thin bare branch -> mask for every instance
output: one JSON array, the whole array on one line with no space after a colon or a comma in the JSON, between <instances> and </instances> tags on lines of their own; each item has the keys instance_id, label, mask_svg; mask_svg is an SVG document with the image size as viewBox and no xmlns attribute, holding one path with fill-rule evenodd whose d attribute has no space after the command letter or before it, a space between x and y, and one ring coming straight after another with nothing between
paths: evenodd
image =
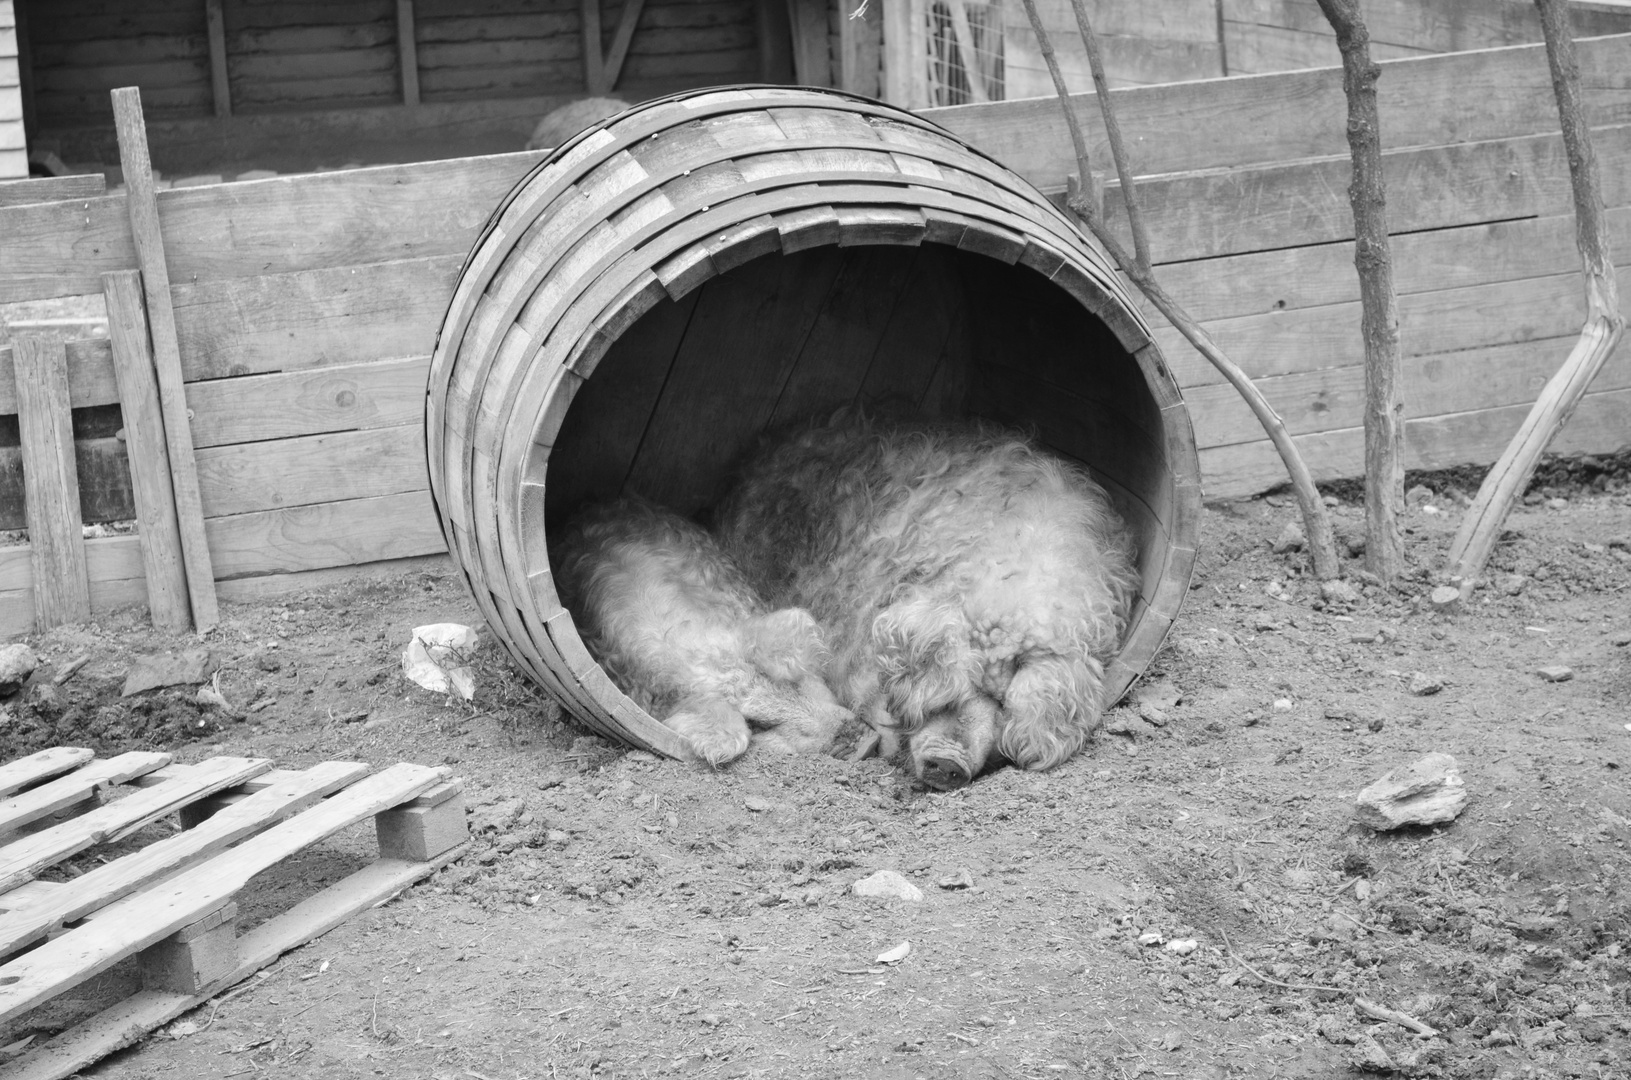
<instances>
[{"instance_id":1,"label":"thin bare branch","mask_svg":"<svg viewBox=\"0 0 1631 1080\"><path fill-rule=\"evenodd\" d=\"M1574 192L1577 239L1584 270L1587 316L1576 344L1563 365L1547 383L1515 437L1488 473L1453 542L1449 556L1450 570L1467 586L1481 574L1514 504L1527 486L1543 452L1568 421L1588 387L1616 347L1625 327L1610 250L1597 165L1579 86L1579 75L1567 5L1563 0L1537 0Z\"/></svg>"},{"instance_id":2,"label":"thin bare branch","mask_svg":"<svg viewBox=\"0 0 1631 1080\"><path fill-rule=\"evenodd\" d=\"M1083 0L1071 0L1080 35L1083 40L1113 159L1122 192L1138 267L1148 275L1154 274L1148 246L1147 233L1133 195L1134 178L1124 151L1124 143L1112 105L1107 81L1104 75L1099 45Z\"/></svg>"},{"instance_id":3,"label":"thin bare branch","mask_svg":"<svg viewBox=\"0 0 1631 1080\"><path fill-rule=\"evenodd\" d=\"M1282 458L1300 507L1315 575L1322 582L1340 576L1331 521L1310 473L1281 418L1242 369L1231 360L1204 329L1157 283L1146 251L1141 257L1127 252L1107 226L1092 198L1077 196L1069 204L1123 272L1154 305L1244 398ZM1120 175L1123 201L1131 222L1138 221L1133 179L1126 162L1120 134L1098 56L1097 40L1078 4L1078 28L1082 33L1111 145L1111 151ZM1069 95L1049 37L1032 0L1021 0L1049 69L1072 136L1083 193L1091 189L1091 170L1086 141L1070 103ZM1142 229L1141 221L1134 234L1136 248Z\"/></svg>"}]
</instances>

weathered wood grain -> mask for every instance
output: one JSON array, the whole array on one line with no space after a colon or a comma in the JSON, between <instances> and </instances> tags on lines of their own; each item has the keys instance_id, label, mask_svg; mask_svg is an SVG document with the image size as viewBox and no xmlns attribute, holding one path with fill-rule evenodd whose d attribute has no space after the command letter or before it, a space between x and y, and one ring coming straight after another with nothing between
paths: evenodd
<instances>
[{"instance_id":1,"label":"weathered wood grain","mask_svg":"<svg viewBox=\"0 0 1631 1080\"><path fill-rule=\"evenodd\" d=\"M1284 74L1247 76L1112 91L1136 176L1344 155L1345 107L1336 56L1329 68ZM1432 146L1550 132L1557 128L1543 46L1535 45L1384 62L1378 90L1385 148ZM1046 189L1062 189L1076 165L1057 99L1047 97L925 110L925 114ZM1631 34L1579 42L1582 77L1593 122L1604 126L1631 123L1631 88L1619 74L1631 66ZM1090 93L1071 95L1095 161L1110 160L1098 108Z\"/></svg>"},{"instance_id":2,"label":"weathered wood grain","mask_svg":"<svg viewBox=\"0 0 1631 1080\"><path fill-rule=\"evenodd\" d=\"M205 523L218 574L223 578L230 578L344 566L437 553L446 548L427 489L400 494L211 518Z\"/></svg>"},{"instance_id":3,"label":"weathered wood grain","mask_svg":"<svg viewBox=\"0 0 1631 1080\"><path fill-rule=\"evenodd\" d=\"M146 826L220 790L234 786L271 769L271 760L231 757L212 758L192 767L187 774L97 807L0 847L0 894L8 891L47 868L95 845L115 842Z\"/></svg>"},{"instance_id":4,"label":"weathered wood grain","mask_svg":"<svg viewBox=\"0 0 1631 1080\"><path fill-rule=\"evenodd\" d=\"M1494 460L1510 441L1528 413L1528 404L1497 409L1456 413L1407 421L1405 446L1407 469L1435 469ZM1270 442L1264 441L1203 449L1200 453L1207 498L1243 497L1284 483L1284 468ZM1551 445L1558 454L1613 453L1628 447L1625 418L1631 414L1631 389L1586 394L1569 424ZM1317 480L1337 479L1359 475L1363 467L1363 429L1355 427L1300 436L1296 441Z\"/></svg>"},{"instance_id":5,"label":"weathered wood grain","mask_svg":"<svg viewBox=\"0 0 1631 1080\"><path fill-rule=\"evenodd\" d=\"M399 426L422 422L429 355L190 383L187 394L194 413L193 428L196 450L219 445L262 442L330 432Z\"/></svg>"},{"instance_id":6,"label":"weathered wood grain","mask_svg":"<svg viewBox=\"0 0 1631 1080\"><path fill-rule=\"evenodd\" d=\"M1354 228L1345 193L1352 167L1346 157L1143 179L1138 182L1139 207L1147 227L1152 257L1158 262L1204 258L1351 240ZM1561 136L1546 134L1430 148L1391 151L1383 155L1392 231L1403 233L1566 212L1570 204L1569 176ZM1620 207L1631 204L1631 125L1597 129L1593 134L1603 173L1605 205ZM1119 183L1110 183L1105 189L1105 215L1112 229L1130 244Z\"/></svg>"},{"instance_id":7,"label":"weathered wood grain","mask_svg":"<svg viewBox=\"0 0 1631 1080\"><path fill-rule=\"evenodd\" d=\"M429 354L462 260L462 254L247 276L207 277L172 287L181 362L187 382Z\"/></svg>"},{"instance_id":8,"label":"weathered wood grain","mask_svg":"<svg viewBox=\"0 0 1631 1080\"><path fill-rule=\"evenodd\" d=\"M14 346L26 509L32 559L34 625L39 630L89 619L90 603L66 366L66 351L62 343L24 335Z\"/></svg>"},{"instance_id":9,"label":"weathered wood grain","mask_svg":"<svg viewBox=\"0 0 1631 1080\"><path fill-rule=\"evenodd\" d=\"M1416 419L1452 412L1468 412L1530 403L1573 346L1573 337L1555 337L1407 358L1402 371L1406 417ZM1351 365L1259 379L1257 384L1293 433L1300 435L1361 425L1365 375L1361 366ZM1184 395L1195 422L1197 444L1208 448L1258 440L1262 435L1260 426L1226 383L1190 388ZM1591 385L1598 391L1631 387L1631 347L1622 345Z\"/></svg>"},{"instance_id":10,"label":"weathered wood grain","mask_svg":"<svg viewBox=\"0 0 1631 1080\"><path fill-rule=\"evenodd\" d=\"M428 482L424 462L424 430L422 422L397 426L201 448L196 455L202 510L206 519L276 509L322 504L423 490Z\"/></svg>"},{"instance_id":11,"label":"weathered wood grain","mask_svg":"<svg viewBox=\"0 0 1631 1080\"><path fill-rule=\"evenodd\" d=\"M64 776L0 801L0 835L12 832L32 822L85 801L104 789L170 764L171 754L146 751L132 751L110 758L92 761Z\"/></svg>"},{"instance_id":12,"label":"weathered wood grain","mask_svg":"<svg viewBox=\"0 0 1631 1080\"><path fill-rule=\"evenodd\" d=\"M104 174L99 173L80 175L4 180L0 182L0 208L104 196L106 187Z\"/></svg>"},{"instance_id":13,"label":"weathered wood grain","mask_svg":"<svg viewBox=\"0 0 1631 1080\"><path fill-rule=\"evenodd\" d=\"M295 773L280 773L273 782L228 805L194 827L154 843L117 860L97 866L75 880L75 888L10 908L0 915L0 955L4 955L126 895L158 877L184 867L311 806L325 796L368 774L369 766L360 763L325 762Z\"/></svg>"},{"instance_id":14,"label":"weathered wood grain","mask_svg":"<svg viewBox=\"0 0 1631 1080\"><path fill-rule=\"evenodd\" d=\"M223 905L247 883L248 879L306 846L417 795L445 779L448 771L403 763L360 781L346 790L259 835L256 841L220 854L141 893L116 902L105 915L44 944L5 965L7 981L0 985L0 1023L91 977Z\"/></svg>"},{"instance_id":15,"label":"weathered wood grain","mask_svg":"<svg viewBox=\"0 0 1631 1080\"><path fill-rule=\"evenodd\" d=\"M185 392L170 291L169 262L158 213L139 90L131 86L112 92L122 167L128 194L126 205L142 281L170 461L171 478L193 622L200 634L218 622L209 550L204 533Z\"/></svg>"},{"instance_id":16,"label":"weathered wood grain","mask_svg":"<svg viewBox=\"0 0 1631 1080\"><path fill-rule=\"evenodd\" d=\"M1551 338L1577 330L1585 308L1578 274L1561 273L1548 276L1400 295L1401 339L1405 356L1445 353L1508 343ZM1358 337L1359 304L1352 302L1211 321L1205 327L1230 354L1241 357L1242 365L1254 378L1351 365L1362 361L1363 349ZM1220 382L1220 376L1169 327L1158 327L1154 334L1181 386L1186 388ZM1620 267L1622 283L1631 283L1631 268Z\"/></svg>"},{"instance_id":17,"label":"weathered wood grain","mask_svg":"<svg viewBox=\"0 0 1631 1080\"><path fill-rule=\"evenodd\" d=\"M54 746L0 765L0 798L8 797L23 788L69 771L91 760L95 756L91 749Z\"/></svg>"},{"instance_id":18,"label":"weathered wood grain","mask_svg":"<svg viewBox=\"0 0 1631 1080\"><path fill-rule=\"evenodd\" d=\"M139 271L117 271L103 276L116 378L119 382L124 439L128 459L143 563L146 574L148 608L155 626L178 632L192 625L182 546L173 492L168 449L141 286Z\"/></svg>"}]
</instances>

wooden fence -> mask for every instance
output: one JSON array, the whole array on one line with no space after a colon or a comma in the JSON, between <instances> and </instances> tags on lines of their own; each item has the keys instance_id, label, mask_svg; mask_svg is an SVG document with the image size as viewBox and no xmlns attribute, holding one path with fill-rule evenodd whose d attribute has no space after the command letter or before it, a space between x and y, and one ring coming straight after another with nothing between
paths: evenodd
<instances>
[{"instance_id":1,"label":"wooden fence","mask_svg":"<svg viewBox=\"0 0 1631 1080\"><path fill-rule=\"evenodd\" d=\"M225 597L257 595L444 550L427 490L422 421L428 355L463 258L491 209L540 155L523 153L160 191L156 196L202 519L214 580ZM1380 85L1406 354L1409 464L1418 468L1493 461L1574 338L1583 308L1568 187L1543 49L1531 46L1387 63ZM1162 277L1261 383L1297 435L1318 477L1361 473L1361 360L1340 71L1316 71L1117 90L1123 127L1132 141ZM0 184L0 302L103 292L105 272L139 268L126 195L84 189L64 200L61 180ZM1160 341L1186 389L1210 497L1244 495L1282 482L1279 463L1242 404L1167 327ZM1581 42L1580 54L1616 243L1623 260L1631 251L1631 35ZM1072 166L1056 102L1047 99L932 110L932 116L1049 190L1061 189ZM1610 452L1631 441L1631 346L1622 345L1556 446L1563 451ZM148 600L149 578L137 536L82 540L90 611ZM127 439L136 403L121 393L109 340L69 341L62 356L72 410L124 405ZM25 545L0 548L0 634L24 633L35 623L36 553ZM11 349L0 349L0 421L20 411ZM1086 94L1075 103L1095 133L1098 110Z\"/></svg>"},{"instance_id":2,"label":"wooden fence","mask_svg":"<svg viewBox=\"0 0 1631 1080\"><path fill-rule=\"evenodd\" d=\"M1378 86L1405 360L1408 467L1420 469L1493 462L1573 343L1585 311L1569 184L1544 48L1534 45L1386 62ZM1113 90L1139 182L1139 194L1161 280L1255 378L1296 435L1317 479L1361 475L1363 376L1341 70L1319 70ZM1283 482L1283 467L1243 402L1153 309L1148 314L1191 406L1208 497L1242 496ZM1580 60L1618 266L1631 266L1631 34L1581 41ZM1057 100L1043 98L925 112L1048 190L1061 192L1075 167ZM1631 444L1631 342L1623 342L1553 448L1565 453L1610 452ZM1095 168L1110 166L1095 99L1086 93L1072 99L1089 133ZM1120 224L1119 184L1107 185L1107 210Z\"/></svg>"}]
</instances>

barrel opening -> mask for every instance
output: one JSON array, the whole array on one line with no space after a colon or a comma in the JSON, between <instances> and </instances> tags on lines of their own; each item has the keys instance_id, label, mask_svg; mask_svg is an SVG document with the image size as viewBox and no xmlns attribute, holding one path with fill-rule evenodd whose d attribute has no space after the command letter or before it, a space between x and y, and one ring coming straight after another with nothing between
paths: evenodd
<instances>
[{"instance_id":1,"label":"barrel opening","mask_svg":"<svg viewBox=\"0 0 1631 1080\"><path fill-rule=\"evenodd\" d=\"M534 444L549 446L544 518L545 532L558 530L582 504L634 493L688 515L703 513L723 495L733 465L763 433L850 405L912 408L932 416L985 418L1032 432L1046 447L1086 464L1107 489L1138 538L1146 601L1152 599L1168 556L1172 473L1160 405L1128 343L1073 292L1030 266L931 242L919 244L829 245L757 257L704 281L676 299L665 296L625 327L593 363L563 415L543 417Z\"/></svg>"}]
</instances>

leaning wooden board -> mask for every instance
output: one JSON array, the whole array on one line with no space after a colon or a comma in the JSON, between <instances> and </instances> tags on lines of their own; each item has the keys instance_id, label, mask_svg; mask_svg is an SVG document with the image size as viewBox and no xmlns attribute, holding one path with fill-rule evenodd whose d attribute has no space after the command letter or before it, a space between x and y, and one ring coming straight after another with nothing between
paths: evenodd
<instances>
[{"instance_id":1,"label":"leaning wooden board","mask_svg":"<svg viewBox=\"0 0 1631 1080\"><path fill-rule=\"evenodd\" d=\"M275 769L269 760L223 757L177 766L165 753L135 752L104 760L81 748L53 748L0 766L0 1033L27 1028L30 1013L129 957L139 957L145 988L0 1065L0 1080L50 1080L71 1075L254 973L278 957L457 858L466 847L462 784L446 770L402 763L373 774L364 763L327 762L300 771ZM368 817L375 817L381 858L243 935L236 935L237 898L254 874ZM184 828L114 858L107 846L150 836L142 829L174 814ZM51 879L76 856L89 867L65 885Z\"/></svg>"}]
</instances>

